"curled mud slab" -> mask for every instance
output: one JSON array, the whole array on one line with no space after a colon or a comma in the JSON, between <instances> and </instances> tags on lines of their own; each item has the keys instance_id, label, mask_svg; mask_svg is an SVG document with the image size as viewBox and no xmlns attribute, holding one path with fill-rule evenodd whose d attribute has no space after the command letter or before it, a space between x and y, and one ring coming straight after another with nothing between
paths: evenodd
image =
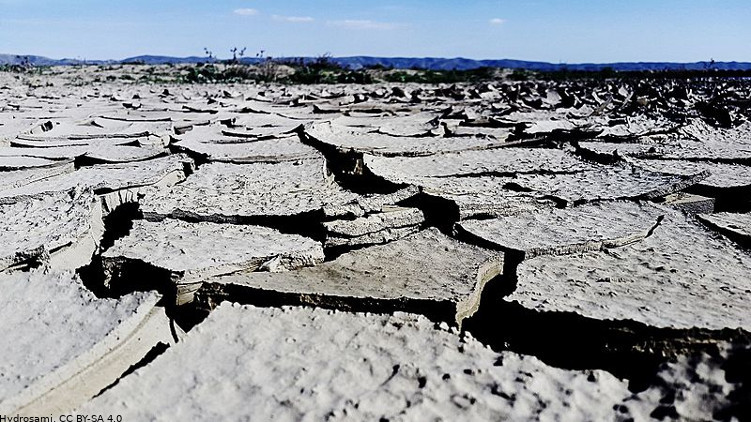
<instances>
[{"instance_id":1,"label":"curled mud slab","mask_svg":"<svg viewBox=\"0 0 751 422\"><path fill-rule=\"evenodd\" d=\"M504 145L504 140L487 139L471 137L461 138L427 137L414 137L394 136L382 133L357 131L328 123L320 123L305 131L307 136L319 142L343 152L352 150L361 153L366 153L378 156L417 156L432 155L438 153L478 149L484 149L498 147Z\"/></svg>"},{"instance_id":2,"label":"curled mud slab","mask_svg":"<svg viewBox=\"0 0 751 422\"><path fill-rule=\"evenodd\" d=\"M0 198L36 195L47 192L52 192L68 190L75 187L88 187L98 193L105 193L140 188L146 186L156 186L173 184L185 178L184 167L193 162L186 156L177 154L155 159L121 164L106 164L82 168L78 170L55 177L50 177L12 189L0 191Z\"/></svg>"},{"instance_id":3,"label":"curled mud slab","mask_svg":"<svg viewBox=\"0 0 751 422\"><path fill-rule=\"evenodd\" d=\"M28 160L39 159L62 160L78 160L79 163L86 164L115 163L138 161L154 158L168 153L163 148L134 146L130 145L94 145L61 146L40 148L30 147L20 147L0 148L0 162L7 162L21 159Z\"/></svg>"},{"instance_id":4,"label":"curled mud slab","mask_svg":"<svg viewBox=\"0 0 751 422\"><path fill-rule=\"evenodd\" d=\"M419 189L415 186L409 186L390 194L376 195L372 195L357 197L349 202L339 205L326 206L323 210L326 217L331 218L348 218L361 217L367 214L384 211L384 207L390 207L402 202L413 198L419 194Z\"/></svg>"},{"instance_id":5,"label":"curled mud slab","mask_svg":"<svg viewBox=\"0 0 751 422\"><path fill-rule=\"evenodd\" d=\"M3 241L0 245L0 271L23 268L33 265L45 264L58 269L75 269L90 262L103 233L102 211L99 202L91 190L72 189L67 191L39 194L35 196L16 197L9 200L0 201L0 219L3 223L0 231Z\"/></svg>"},{"instance_id":6,"label":"curled mud slab","mask_svg":"<svg viewBox=\"0 0 751 422\"><path fill-rule=\"evenodd\" d=\"M568 209L542 208L530 212L484 220L468 220L460 223L459 227L469 233L503 250L519 253L528 259L538 255L565 255L622 246L643 240L656 229L663 217L663 211L647 204L620 201L584 205Z\"/></svg>"},{"instance_id":7,"label":"curled mud slab","mask_svg":"<svg viewBox=\"0 0 751 422\"><path fill-rule=\"evenodd\" d=\"M342 190L328 173L324 161L320 158L296 162L243 164L213 163L202 166L185 182L147 196L142 200L142 209L146 218L159 218L163 216L186 217L207 221L227 221L258 216L287 216L320 211L326 206L343 204L355 199L356 195Z\"/></svg>"},{"instance_id":8,"label":"curled mud slab","mask_svg":"<svg viewBox=\"0 0 751 422\"><path fill-rule=\"evenodd\" d=\"M737 164L721 163L717 163L705 161L661 160L653 160L631 159L628 161L637 166L655 172L680 175L687 175L697 174L705 172L709 174L707 178L700 181L697 185L708 189L713 189L717 190L739 188L744 188L751 191L751 166Z\"/></svg>"},{"instance_id":9,"label":"curled mud slab","mask_svg":"<svg viewBox=\"0 0 751 422\"><path fill-rule=\"evenodd\" d=\"M273 163L287 161L294 161L319 158L319 152L313 148L301 143L296 135L292 135L283 138L264 140L255 140L251 142L215 143L196 141L179 141L175 146L206 157L206 160L214 162L227 162L240 164L260 162L265 163Z\"/></svg>"},{"instance_id":10,"label":"curled mud slab","mask_svg":"<svg viewBox=\"0 0 751 422\"><path fill-rule=\"evenodd\" d=\"M362 244L384 243L386 242L376 240L383 239L395 240L407 234L413 233L419 230L419 226L425 222L425 217L422 211L416 208L391 207L380 212L353 220L344 220L325 222L324 226L327 231L327 237L326 242L327 246L357 245Z\"/></svg>"},{"instance_id":11,"label":"curled mud slab","mask_svg":"<svg viewBox=\"0 0 751 422\"><path fill-rule=\"evenodd\" d=\"M751 246L751 213L718 213L716 214L703 214L696 216L700 221L709 227L723 234L729 238L734 240L745 247Z\"/></svg>"},{"instance_id":12,"label":"curled mud slab","mask_svg":"<svg viewBox=\"0 0 751 422\"><path fill-rule=\"evenodd\" d=\"M424 157L409 157L387 158L372 156L365 156L364 163L372 172L395 183L418 184L420 179L428 177L477 177L485 175L497 175L510 176L522 173L570 173L591 170L595 167L561 150L537 148L500 148L491 150L471 151Z\"/></svg>"},{"instance_id":13,"label":"curled mud slab","mask_svg":"<svg viewBox=\"0 0 751 422\"><path fill-rule=\"evenodd\" d=\"M323 262L324 257L321 245L313 240L296 235L284 234L270 228L255 226L242 226L204 222L191 223L172 219L156 222L135 220L130 233L125 237L115 241L114 245L101 255L106 285L112 290L134 290L142 285L144 280L136 280L138 273L151 274L151 287L145 284L144 288L159 289L161 283L174 284L178 294L177 303L184 303L192 300L191 292L200 288L200 282L208 278L240 271L254 271L260 268L270 271L284 271ZM128 287L129 281L138 284Z\"/></svg>"},{"instance_id":14,"label":"curled mud slab","mask_svg":"<svg viewBox=\"0 0 751 422\"><path fill-rule=\"evenodd\" d=\"M529 309L548 312L570 312L598 320L630 320L657 327L688 329L696 327L711 330L736 329L751 330L751 307L747 299L751 293L751 280L747 277L751 265L751 256L728 241L710 233L690 217L666 209L665 218L649 237L639 242L619 248L566 256L540 256L523 262L518 266L516 290L507 297L506 301L514 301Z\"/></svg>"},{"instance_id":15,"label":"curled mud slab","mask_svg":"<svg viewBox=\"0 0 751 422\"><path fill-rule=\"evenodd\" d=\"M461 243L444 235L435 229L427 229L387 244L354 251L342 255L335 260L312 267L283 273L252 273L231 275L212 280L218 292L208 291L221 299L223 290L247 289L248 293L257 292L273 298L275 294L282 300L287 297L299 303L334 306L338 303L349 303L354 308L366 308L370 302L396 308L424 307L425 312L436 318L458 324L477 310L482 291L486 283L501 272L503 265L503 254Z\"/></svg>"},{"instance_id":16,"label":"curled mud slab","mask_svg":"<svg viewBox=\"0 0 751 422\"><path fill-rule=\"evenodd\" d=\"M722 136L720 132L716 132L705 139L693 139L683 136L673 136L666 139L659 139L643 138L638 142L581 142L579 147L594 155L605 156L615 154L621 157L630 157L634 158L700 161L734 163L743 163L748 164L751 159L751 136L751 124L747 123L737 129L725 132L727 136Z\"/></svg>"},{"instance_id":17,"label":"curled mud slab","mask_svg":"<svg viewBox=\"0 0 751 422\"><path fill-rule=\"evenodd\" d=\"M19 188L32 183L60 175L73 172L75 168L73 161L59 161L53 166L48 166L40 168L17 170L2 172L2 178L0 178L0 192L7 190Z\"/></svg>"},{"instance_id":18,"label":"curled mud slab","mask_svg":"<svg viewBox=\"0 0 751 422\"><path fill-rule=\"evenodd\" d=\"M51 167L55 166L56 162L42 158L33 157L15 156L10 157L6 156L0 156L0 172L4 171Z\"/></svg>"},{"instance_id":19,"label":"curled mud slab","mask_svg":"<svg viewBox=\"0 0 751 422\"><path fill-rule=\"evenodd\" d=\"M603 200L622 199L653 199L685 189L708 177L706 173L702 173L686 176L661 174L627 167L600 168L595 171L571 174L539 175L521 175L514 181L521 187L535 192L538 197L551 198L566 204L571 204Z\"/></svg>"},{"instance_id":20,"label":"curled mud slab","mask_svg":"<svg viewBox=\"0 0 751 422\"><path fill-rule=\"evenodd\" d=\"M72 272L51 273L35 270L29 273L17 273L0 277L3 292L0 316L3 322L0 330L7 341L0 366L0 410L5 414L35 415L70 412L116 381L130 366L135 364L159 343L168 344L172 342L168 321L162 309L155 307L158 298L152 293L139 293L115 299L97 299Z\"/></svg>"}]
</instances>

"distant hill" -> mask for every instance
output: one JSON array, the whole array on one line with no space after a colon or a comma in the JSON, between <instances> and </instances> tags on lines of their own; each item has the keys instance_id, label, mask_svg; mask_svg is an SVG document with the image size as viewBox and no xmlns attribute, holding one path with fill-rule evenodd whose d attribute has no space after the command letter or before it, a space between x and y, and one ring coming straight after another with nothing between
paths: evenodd
<instances>
[{"instance_id":1,"label":"distant hill","mask_svg":"<svg viewBox=\"0 0 751 422\"><path fill-rule=\"evenodd\" d=\"M353 57L344 57L332 59L339 64L353 68L357 68L378 65L400 69L409 69L414 68L436 70L466 70L484 67L490 67L544 71L572 70L581 71L597 71L608 68L619 71L674 70L702 70L710 67L710 62L679 63L663 62L636 62L563 64L505 59L495 60L476 60L461 58L390 58L359 56ZM751 63L745 62L716 62L711 64L712 69L727 70L751 70Z\"/></svg>"},{"instance_id":2,"label":"distant hill","mask_svg":"<svg viewBox=\"0 0 751 422\"><path fill-rule=\"evenodd\" d=\"M0 54L0 65L7 64L22 64L27 63L36 66L72 65L84 64L99 64L114 63L117 61L107 60L88 60L64 58L65 59L51 59L43 56L25 55Z\"/></svg>"},{"instance_id":3,"label":"distant hill","mask_svg":"<svg viewBox=\"0 0 751 422\"><path fill-rule=\"evenodd\" d=\"M352 56L331 58L332 61L348 68L357 69L372 66L382 66L387 68L404 69L453 70L467 70L488 67L545 71L571 70L576 71L597 71L608 68L618 71L677 70L702 70L710 67L710 62L679 63L665 62L637 62L558 64L544 62L526 61L506 59L494 60L478 60L462 58L428 58ZM112 64L131 63L154 64L186 64L206 62L206 57L177 57L146 55L131 57L119 60L52 59L40 56L0 54L0 64L19 64L26 63L39 66L92 64ZM751 62L716 62L711 64L712 69L725 70L751 70ZM241 58L242 63L256 63L262 60L257 58ZM306 61L314 61L314 57L301 58Z\"/></svg>"},{"instance_id":4,"label":"distant hill","mask_svg":"<svg viewBox=\"0 0 751 422\"><path fill-rule=\"evenodd\" d=\"M121 63L133 63L148 64L152 65L157 64L189 64L203 62L207 61L205 57L201 57L193 56L181 58L176 57L164 56L143 55L141 56L130 57L116 62Z\"/></svg>"}]
</instances>

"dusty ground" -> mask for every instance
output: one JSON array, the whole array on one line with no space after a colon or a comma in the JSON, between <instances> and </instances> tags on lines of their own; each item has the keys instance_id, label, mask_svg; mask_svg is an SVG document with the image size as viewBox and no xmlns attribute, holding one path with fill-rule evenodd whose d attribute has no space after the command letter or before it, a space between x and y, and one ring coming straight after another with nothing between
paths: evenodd
<instances>
[{"instance_id":1,"label":"dusty ground","mask_svg":"<svg viewBox=\"0 0 751 422\"><path fill-rule=\"evenodd\" d=\"M225 419L230 420L751 420L751 121L751 84L746 80L507 81L452 85L382 84L358 85L170 84L170 67L50 68L42 74L0 73L0 272L0 332L6 343L0 368L0 410L3 415L99 414L123 416L123 420Z\"/></svg>"}]
</instances>

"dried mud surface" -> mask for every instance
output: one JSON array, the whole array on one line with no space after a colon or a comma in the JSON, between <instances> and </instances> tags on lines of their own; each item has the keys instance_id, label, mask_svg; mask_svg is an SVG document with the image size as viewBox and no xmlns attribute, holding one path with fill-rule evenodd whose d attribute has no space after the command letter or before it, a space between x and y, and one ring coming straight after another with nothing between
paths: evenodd
<instances>
[{"instance_id":1,"label":"dried mud surface","mask_svg":"<svg viewBox=\"0 0 751 422\"><path fill-rule=\"evenodd\" d=\"M747 80L714 78L515 81L501 76L489 82L447 84L283 85L270 83L178 84L158 79L183 71L179 68L122 65L52 68L33 73L0 72L0 281L3 290L0 329L5 341L0 366L0 411L3 415L112 414L127 420L217 419L332 420L751 420L751 86Z\"/></svg>"}]
</instances>

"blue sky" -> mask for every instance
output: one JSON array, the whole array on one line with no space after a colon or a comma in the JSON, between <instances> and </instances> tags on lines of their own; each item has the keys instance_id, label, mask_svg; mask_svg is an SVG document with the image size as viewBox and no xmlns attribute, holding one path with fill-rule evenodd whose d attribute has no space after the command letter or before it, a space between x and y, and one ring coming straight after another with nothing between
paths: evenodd
<instances>
[{"instance_id":1,"label":"blue sky","mask_svg":"<svg viewBox=\"0 0 751 422\"><path fill-rule=\"evenodd\" d=\"M542 0L409 1L275 0L214 1L210 0L0 0L0 53L42 55L55 58L117 59L144 54L181 56L202 55L205 46L221 58L229 57L232 46L247 47L247 55L254 55L261 50L272 56L314 56L329 52L335 56L357 55L435 57L508 58L559 63L634 61L751 61L751 0L586 0L582 1Z\"/></svg>"}]
</instances>

